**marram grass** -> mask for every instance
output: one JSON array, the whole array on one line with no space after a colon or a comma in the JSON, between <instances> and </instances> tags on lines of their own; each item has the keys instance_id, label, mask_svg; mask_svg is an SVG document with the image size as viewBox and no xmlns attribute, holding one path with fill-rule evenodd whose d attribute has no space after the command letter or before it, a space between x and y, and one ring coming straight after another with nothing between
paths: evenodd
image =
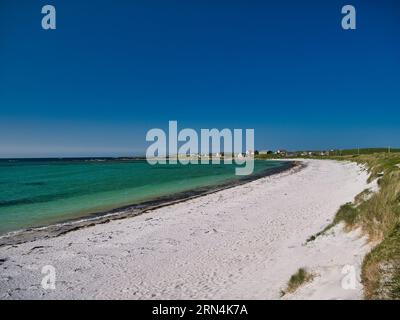
<instances>
[{"instance_id":1,"label":"marram grass","mask_svg":"<svg viewBox=\"0 0 400 320\"><path fill-rule=\"evenodd\" d=\"M333 158L337 160L350 160L366 165L370 173L369 182L378 179L379 191L372 194L366 190L356 197L354 203L347 203L340 208L333 222L327 229L340 222L344 222L348 231L360 227L367 236L372 244L376 244L370 253L364 258L362 269L362 282L364 286L364 295L366 299L400 299L400 153L377 153L366 155L351 155ZM314 240L315 236L308 240Z\"/></svg>"},{"instance_id":2,"label":"marram grass","mask_svg":"<svg viewBox=\"0 0 400 320\"><path fill-rule=\"evenodd\" d=\"M307 283L312 281L314 277L314 275L306 270L305 268L300 268L296 273L292 275L288 282L287 287L284 291L280 292L282 296L288 293L293 293L303 285Z\"/></svg>"}]
</instances>

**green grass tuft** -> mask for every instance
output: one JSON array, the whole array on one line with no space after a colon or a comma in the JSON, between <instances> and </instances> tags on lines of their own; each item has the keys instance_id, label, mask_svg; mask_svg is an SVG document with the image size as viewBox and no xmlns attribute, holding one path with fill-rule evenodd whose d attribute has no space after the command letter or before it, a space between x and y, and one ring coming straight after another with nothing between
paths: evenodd
<instances>
[{"instance_id":1,"label":"green grass tuft","mask_svg":"<svg viewBox=\"0 0 400 320\"><path fill-rule=\"evenodd\" d=\"M288 293L292 293L296 291L299 287L313 280L314 276L314 275L310 273L304 268L300 268L296 273L292 275L287 285L287 286L286 290L281 292L282 296Z\"/></svg>"},{"instance_id":2,"label":"green grass tuft","mask_svg":"<svg viewBox=\"0 0 400 320\"><path fill-rule=\"evenodd\" d=\"M351 203L345 203L347 204L341 206L335 217L333 224L335 225L340 222L343 221L347 226L352 227L355 225L358 215L358 209Z\"/></svg>"}]
</instances>

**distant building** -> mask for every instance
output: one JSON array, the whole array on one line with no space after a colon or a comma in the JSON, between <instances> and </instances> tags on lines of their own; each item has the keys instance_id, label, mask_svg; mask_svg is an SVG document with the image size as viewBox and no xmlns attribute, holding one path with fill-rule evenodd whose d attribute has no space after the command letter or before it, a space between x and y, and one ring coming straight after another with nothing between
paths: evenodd
<instances>
[{"instance_id":1,"label":"distant building","mask_svg":"<svg viewBox=\"0 0 400 320\"><path fill-rule=\"evenodd\" d=\"M246 156L254 156L254 151L252 150L247 150L246 152Z\"/></svg>"}]
</instances>

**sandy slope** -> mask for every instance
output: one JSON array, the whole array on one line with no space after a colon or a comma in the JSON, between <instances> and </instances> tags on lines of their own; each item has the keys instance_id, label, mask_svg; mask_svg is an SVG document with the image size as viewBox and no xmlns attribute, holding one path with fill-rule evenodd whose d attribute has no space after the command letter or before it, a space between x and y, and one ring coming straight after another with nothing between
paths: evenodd
<instances>
[{"instance_id":1,"label":"sandy slope","mask_svg":"<svg viewBox=\"0 0 400 320\"><path fill-rule=\"evenodd\" d=\"M153 211L138 217L115 221L71 232L60 237L0 248L0 299L37 298L131 298L135 299L162 298L240 298L255 299L278 298L288 279L301 266L309 267L319 275L313 282L289 298L361 298L360 286L355 290L343 290L340 285L341 269L347 264L359 266L362 256L368 248L364 240L353 234L345 234L336 227L335 234L320 238L305 247L305 240L328 224L341 204L353 200L354 196L366 188L367 172L353 163L309 160L305 169L292 173L288 172L254 181L250 183ZM43 276L40 271L44 265L53 265L56 270L57 281L55 290L44 290L40 284Z\"/></svg>"}]
</instances>

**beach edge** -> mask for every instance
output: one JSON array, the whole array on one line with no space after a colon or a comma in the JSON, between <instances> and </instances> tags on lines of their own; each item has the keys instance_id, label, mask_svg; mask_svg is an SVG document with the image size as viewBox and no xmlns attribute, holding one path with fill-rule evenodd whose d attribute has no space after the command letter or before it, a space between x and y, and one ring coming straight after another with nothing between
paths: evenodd
<instances>
[{"instance_id":1,"label":"beach edge","mask_svg":"<svg viewBox=\"0 0 400 320\"><path fill-rule=\"evenodd\" d=\"M176 193L171 195L159 197L154 199L105 211L95 212L84 217L74 218L47 225L18 230L9 232L0 236L0 248L4 246L21 244L47 238L54 238L76 230L90 227L98 224L102 224L117 220L132 218L158 209L194 199L249 183L256 180L290 171L293 173L300 171L307 166L302 160L281 160L286 163L280 167L263 171L259 173L235 180L231 180L212 186L207 186Z\"/></svg>"}]
</instances>

